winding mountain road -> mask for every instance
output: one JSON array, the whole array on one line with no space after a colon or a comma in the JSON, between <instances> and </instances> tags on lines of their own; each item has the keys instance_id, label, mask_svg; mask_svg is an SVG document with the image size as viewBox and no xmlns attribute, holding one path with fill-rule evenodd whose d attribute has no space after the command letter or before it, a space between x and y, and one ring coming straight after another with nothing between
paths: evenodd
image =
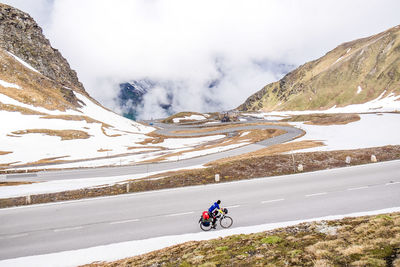
<instances>
[{"instance_id":1,"label":"winding mountain road","mask_svg":"<svg viewBox=\"0 0 400 267\"><path fill-rule=\"evenodd\" d=\"M202 165L212 161L245 153L252 152L271 145L278 144L290 141L304 134L302 130L294 127L273 125L240 125L244 123L237 123L237 126L226 129L207 132L207 135L220 134L233 134L238 131L257 129L282 129L287 133L268 139L252 144L229 150L197 157L177 161L156 163L130 165L117 167L95 168L70 170L52 171L42 171L35 173L5 175L5 179L9 181L45 181L69 179L78 179L87 178L106 177L141 174L152 172L157 172ZM169 136L197 136L206 134L204 133L174 133L174 131L195 131L199 129L198 127L188 126L181 126L179 127L172 125L157 123L154 125L160 128L157 133Z\"/></svg>"},{"instance_id":2,"label":"winding mountain road","mask_svg":"<svg viewBox=\"0 0 400 267\"><path fill-rule=\"evenodd\" d=\"M131 240L140 240L154 237L199 232L198 221L200 215L215 199L220 199L235 221L233 227L257 225L261 224L313 218L329 215L336 215L394 207L398 207L400 203L400 160L366 165L284 176L247 180L243 181L181 188L74 201L4 209L0 209L0 260L83 248Z\"/></svg>"}]
</instances>

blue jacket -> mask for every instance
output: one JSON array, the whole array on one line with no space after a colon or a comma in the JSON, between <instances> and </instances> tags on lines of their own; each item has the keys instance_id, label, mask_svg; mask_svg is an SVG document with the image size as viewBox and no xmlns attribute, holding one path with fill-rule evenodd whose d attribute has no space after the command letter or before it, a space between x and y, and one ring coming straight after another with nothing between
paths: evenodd
<instances>
[{"instance_id":1,"label":"blue jacket","mask_svg":"<svg viewBox=\"0 0 400 267\"><path fill-rule=\"evenodd\" d=\"M220 209L220 207L216 201L208 210L209 213L211 213L217 209Z\"/></svg>"}]
</instances>

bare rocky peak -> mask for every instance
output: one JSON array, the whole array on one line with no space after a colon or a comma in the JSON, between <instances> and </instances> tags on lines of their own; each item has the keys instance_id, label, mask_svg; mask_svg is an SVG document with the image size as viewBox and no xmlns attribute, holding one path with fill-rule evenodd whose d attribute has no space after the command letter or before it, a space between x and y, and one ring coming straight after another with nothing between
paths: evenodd
<instances>
[{"instance_id":1,"label":"bare rocky peak","mask_svg":"<svg viewBox=\"0 0 400 267\"><path fill-rule=\"evenodd\" d=\"M76 72L70 68L70 65L57 49L52 48L49 41L43 34L42 30L33 19L28 14L10 6L0 3L0 47L12 53L27 62L45 76L52 79L62 85L82 93L87 94L83 86L79 81Z\"/></svg>"}]
</instances>

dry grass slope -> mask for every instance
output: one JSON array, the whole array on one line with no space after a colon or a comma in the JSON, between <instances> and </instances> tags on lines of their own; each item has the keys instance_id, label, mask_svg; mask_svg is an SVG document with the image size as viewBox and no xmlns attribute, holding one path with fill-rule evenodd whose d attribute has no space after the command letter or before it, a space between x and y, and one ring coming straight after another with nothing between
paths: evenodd
<instances>
[{"instance_id":1,"label":"dry grass slope","mask_svg":"<svg viewBox=\"0 0 400 267\"><path fill-rule=\"evenodd\" d=\"M83 131L77 130L61 130L41 129L29 129L25 130L15 131L11 133L15 135L33 134L37 133L39 134L43 134L51 136L57 136L61 138L61 140L85 139L86 139L90 137L90 135L89 134Z\"/></svg>"},{"instance_id":2,"label":"dry grass slope","mask_svg":"<svg viewBox=\"0 0 400 267\"><path fill-rule=\"evenodd\" d=\"M238 109L243 111L252 110L272 111L285 110L314 110L327 109L336 106L340 107L352 104L359 104L373 100L385 92L384 97L392 93L399 95L400 91L399 83L400 79L400 27L398 26L373 36L342 44L319 59L306 63L288 74L279 81L269 84L246 100ZM358 92L359 85L363 89Z\"/></svg>"}]
</instances>

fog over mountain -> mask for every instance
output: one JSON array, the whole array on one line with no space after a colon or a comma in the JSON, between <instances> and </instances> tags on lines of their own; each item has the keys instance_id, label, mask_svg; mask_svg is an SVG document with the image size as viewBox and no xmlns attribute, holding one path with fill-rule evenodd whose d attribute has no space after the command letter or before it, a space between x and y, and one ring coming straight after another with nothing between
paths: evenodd
<instances>
[{"instance_id":1,"label":"fog over mountain","mask_svg":"<svg viewBox=\"0 0 400 267\"><path fill-rule=\"evenodd\" d=\"M138 111L138 118L146 118L164 116L168 113L185 110L200 111L211 111L235 108L249 96L269 83L280 79L285 73L306 62L321 56L343 42L378 33L398 24L399 1L360 1L310 1L277 1L195 1L172 0L168 1L156 0L125 1L121 0L37 0L33 1L8 0L2 1L30 13L39 23L54 47L60 50L77 72L86 89L96 100L122 114L127 106L120 106L119 96L121 92L120 84L136 81L148 80L157 84L144 95ZM168 109L163 108L164 104L171 105Z\"/></svg>"}]
</instances>

